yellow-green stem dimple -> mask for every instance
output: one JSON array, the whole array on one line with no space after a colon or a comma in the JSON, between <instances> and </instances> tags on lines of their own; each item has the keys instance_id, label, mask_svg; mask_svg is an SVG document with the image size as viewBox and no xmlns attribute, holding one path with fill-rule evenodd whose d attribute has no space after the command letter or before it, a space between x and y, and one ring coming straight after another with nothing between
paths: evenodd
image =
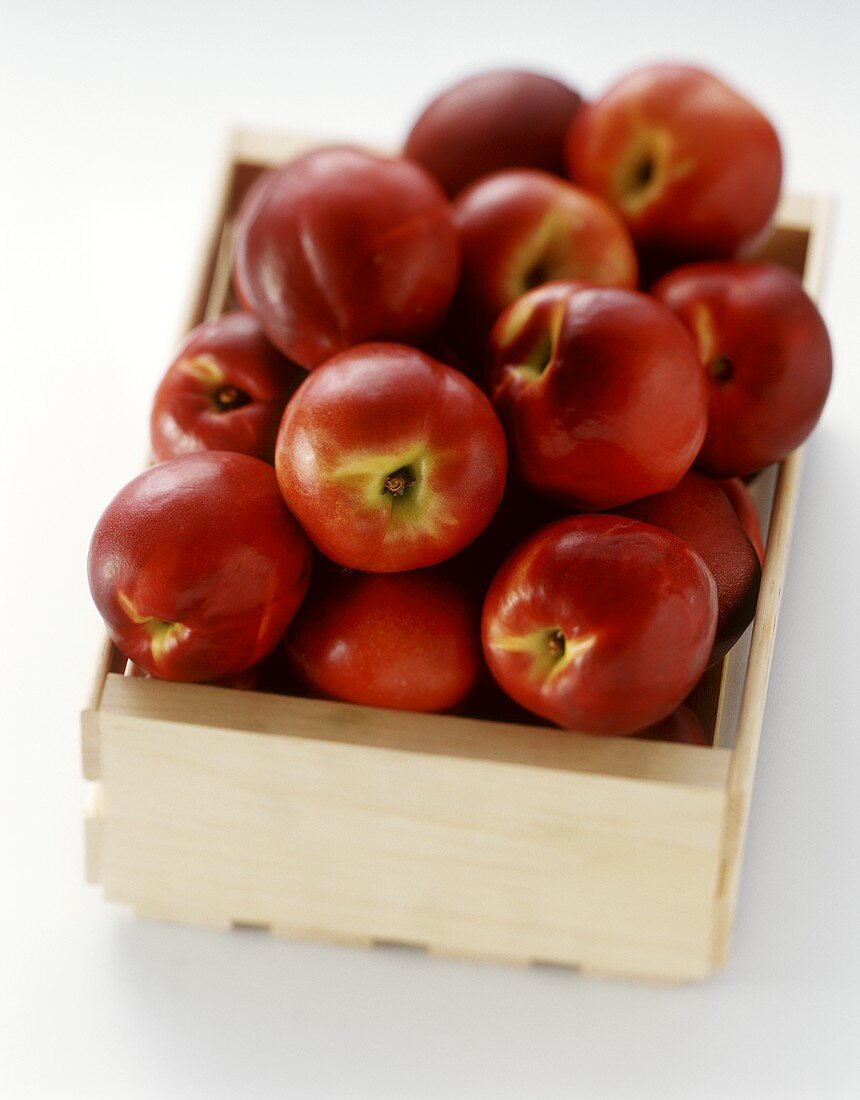
<instances>
[{"instance_id":1,"label":"yellow-green stem dimple","mask_svg":"<svg viewBox=\"0 0 860 1100\"><path fill-rule=\"evenodd\" d=\"M497 636L491 640L491 647L502 652L513 653L523 653L531 656L532 660L530 672L533 678L548 683L555 679L559 674L589 651L596 641L596 635L587 635L568 638L560 627L542 628L522 635Z\"/></svg>"},{"instance_id":2,"label":"yellow-green stem dimple","mask_svg":"<svg viewBox=\"0 0 860 1100\"><path fill-rule=\"evenodd\" d=\"M436 540L442 538L444 531L457 523L447 507L443 495L433 492L434 469L439 465L452 461L449 451L428 451L423 439L412 446L385 453L362 451L341 455L336 466L329 467L328 478L341 489L349 492L358 506L369 513L383 512L385 517L385 543L407 541L422 533Z\"/></svg>"},{"instance_id":3,"label":"yellow-green stem dimple","mask_svg":"<svg viewBox=\"0 0 860 1100\"><path fill-rule=\"evenodd\" d=\"M174 621L168 621L141 613L130 597L124 592L119 592L118 601L123 611L131 621L142 627L149 636L150 642L150 651L154 659L159 662L173 649L190 634L189 628L182 623Z\"/></svg>"},{"instance_id":4,"label":"yellow-green stem dimple","mask_svg":"<svg viewBox=\"0 0 860 1100\"><path fill-rule=\"evenodd\" d=\"M188 636L189 630L184 624L177 622L168 622L158 619L152 619L145 624L145 628L150 637L150 648L153 658L159 662L184 639Z\"/></svg>"}]
</instances>

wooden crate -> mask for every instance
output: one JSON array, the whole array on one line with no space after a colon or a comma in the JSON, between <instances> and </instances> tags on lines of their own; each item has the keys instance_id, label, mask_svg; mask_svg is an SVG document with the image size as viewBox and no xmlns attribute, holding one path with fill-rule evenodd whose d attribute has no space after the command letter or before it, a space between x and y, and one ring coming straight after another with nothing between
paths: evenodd
<instances>
[{"instance_id":1,"label":"wooden crate","mask_svg":"<svg viewBox=\"0 0 860 1100\"><path fill-rule=\"evenodd\" d=\"M107 642L82 719L84 775L91 781L85 833L88 878L102 884L107 898L130 905L143 917L219 927L254 926L282 935L354 943L397 943L453 955L569 965L593 972L661 980L702 979L725 959L735 902L781 591L802 462L800 450L758 480L755 489L769 536L755 627L697 689L693 703L715 743L705 747L588 736L462 717L419 715L332 702L131 678L119 653ZM232 220L242 196L263 167L295 155L314 142L249 133L236 134L188 320L189 327L231 305L229 282ZM764 254L799 272L813 297L822 287L827 210L824 200L786 197Z\"/></svg>"}]
</instances>

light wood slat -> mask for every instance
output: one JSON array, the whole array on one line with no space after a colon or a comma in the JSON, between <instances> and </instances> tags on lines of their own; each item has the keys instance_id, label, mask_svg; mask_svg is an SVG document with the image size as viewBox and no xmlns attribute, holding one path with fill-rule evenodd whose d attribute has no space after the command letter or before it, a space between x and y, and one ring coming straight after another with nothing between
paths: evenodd
<instances>
[{"instance_id":1,"label":"light wood slat","mask_svg":"<svg viewBox=\"0 0 860 1100\"><path fill-rule=\"evenodd\" d=\"M724 789L730 755L726 750L704 750L695 746L571 733L544 727L500 723L452 715L443 716L358 706L341 702L236 691L211 686L161 682L111 674L105 686L103 701L105 714L197 727L315 739L424 754L493 761L498 763Z\"/></svg>"},{"instance_id":2,"label":"light wood slat","mask_svg":"<svg viewBox=\"0 0 860 1100\"><path fill-rule=\"evenodd\" d=\"M100 782L94 782L89 785L84 822L85 868L85 876L88 883L94 884L102 882L102 858L104 821L103 812L102 786Z\"/></svg>"},{"instance_id":3,"label":"light wood slat","mask_svg":"<svg viewBox=\"0 0 860 1100\"><path fill-rule=\"evenodd\" d=\"M557 962L675 980L704 975L710 963L713 894L719 869L724 790L389 748L343 740L247 733L106 712L103 717L104 824L100 876L107 896L133 905L137 913L216 927L259 923L299 935L314 929L333 939L358 937L416 944L447 953Z\"/></svg>"},{"instance_id":4,"label":"light wood slat","mask_svg":"<svg viewBox=\"0 0 860 1100\"><path fill-rule=\"evenodd\" d=\"M717 892L718 919L715 926L714 963L718 967L725 961L738 894L743 851L773 652L773 647L792 526L796 508L803 455L801 448L782 463L772 514L760 595L753 630L737 734L728 773L723 868Z\"/></svg>"},{"instance_id":5,"label":"light wood slat","mask_svg":"<svg viewBox=\"0 0 860 1100\"><path fill-rule=\"evenodd\" d=\"M804 454L801 446L780 465L770 518L761 587L750 646L737 729L728 775L723 867L718 888L714 951L714 966L722 965L726 959L738 893L746 834L783 584L786 576L792 528L796 512ZM783 200L780 211L808 233L803 266L804 289L817 301L823 288L827 233L833 204L827 199L796 198Z\"/></svg>"}]
</instances>

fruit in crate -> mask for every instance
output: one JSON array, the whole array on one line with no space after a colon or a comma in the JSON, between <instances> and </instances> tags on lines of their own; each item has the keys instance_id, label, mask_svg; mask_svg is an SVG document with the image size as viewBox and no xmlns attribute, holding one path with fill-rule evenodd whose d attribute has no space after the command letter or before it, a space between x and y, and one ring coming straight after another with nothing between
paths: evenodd
<instances>
[{"instance_id":1,"label":"fruit in crate","mask_svg":"<svg viewBox=\"0 0 860 1100\"><path fill-rule=\"evenodd\" d=\"M240 672L206 682L211 686L215 686L244 691L250 691L259 689L263 681L261 664L257 664L244 669ZM128 673L132 678L141 679L159 679L141 666L132 662Z\"/></svg>"},{"instance_id":2,"label":"fruit in crate","mask_svg":"<svg viewBox=\"0 0 860 1100\"><path fill-rule=\"evenodd\" d=\"M244 202L235 229L234 283L240 299L257 317L268 337L283 353L305 368L313 368L330 356L353 345L372 340L413 341L427 335L441 319L454 292L459 271L459 247L448 202L438 183L420 165L404 159L381 157L353 147L327 145L263 175Z\"/></svg>"},{"instance_id":3,"label":"fruit in crate","mask_svg":"<svg viewBox=\"0 0 860 1100\"><path fill-rule=\"evenodd\" d=\"M636 291L589 287L574 283L554 283L529 292L503 313L492 330L489 383L492 400L507 427L513 460L521 477L531 489L581 510L603 510L673 487L692 464L704 438L706 426L706 391L691 339L669 310L653 299Z\"/></svg>"},{"instance_id":4,"label":"fruit in crate","mask_svg":"<svg viewBox=\"0 0 860 1100\"><path fill-rule=\"evenodd\" d=\"M307 598L284 638L286 658L303 687L313 693L360 704L420 711L446 711L460 703L473 687L482 661L478 610L441 566L413 572L371 574L332 569L319 570Z\"/></svg>"},{"instance_id":5,"label":"fruit in crate","mask_svg":"<svg viewBox=\"0 0 860 1100\"><path fill-rule=\"evenodd\" d=\"M535 493L520 481L514 471L510 470L502 499L494 516L483 532L452 561L452 566L463 579L470 591L485 594L496 572L508 555L528 537L555 520L566 517L571 512L567 507Z\"/></svg>"},{"instance_id":6,"label":"fruit in crate","mask_svg":"<svg viewBox=\"0 0 860 1100\"><path fill-rule=\"evenodd\" d=\"M654 288L654 294L677 314L693 336L709 394L708 431L696 464L706 473L722 478L751 474L783 458L803 442L817 423L829 392L832 370L832 354L828 332L819 312L794 274L776 265L733 262L710 262L683 266L665 277Z\"/></svg>"},{"instance_id":7,"label":"fruit in crate","mask_svg":"<svg viewBox=\"0 0 860 1100\"><path fill-rule=\"evenodd\" d=\"M484 604L482 632L485 657L496 680L517 703L562 727L597 734L629 734L666 718L686 697L705 669L713 642L718 617L715 580L699 555L675 535L635 520L605 515L582 515L556 522L531 537L509 557L493 581Z\"/></svg>"},{"instance_id":8,"label":"fruit in crate","mask_svg":"<svg viewBox=\"0 0 860 1100\"><path fill-rule=\"evenodd\" d=\"M472 182L495 171L510 168L535 168L562 175L564 171L564 142L568 128L582 101L578 93L559 81L537 73L517 70L497 70L472 75L446 89L429 103L414 124L405 142L404 153L429 170L452 197Z\"/></svg>"},{"instance_id":9,"label":"fruit in crate","mask_svg":"<svg viewBox=\"0 0 860 1100\"><path fill-rule=\"evenodd\" d=\"M701 746L707 745L708 741L701 723L692 710L685 705L681 706L660 722L644 730L635 736L640 739Z\"/></svg>"},{"instance_id":10,"label":"fruit in crate","mask_svg":"<svg viewBox=\"0 0 860 1100\"><path fill-rule=\"evenodd\" d=\"M752 620L755 613L761 575L758 554L727 494L719 484L701 474L690 471L672 490L631 503L618 510L619 514L662 528L684 540L699 554L711 572L716 582L718 609L717 629L709 665L715 664L735 643Z\"/></svg>"},{"instance_id":11,"label":"fruit in crate","mask_svg":"<svg viewBox=\"0 0 860 1100\"><path fill-rule=\"evenodd\" d=\"M533 170L508 170L481 179L460 194L453 205L454 217L462 248L462 275L455 310L464 325L487 329L499 313L527 291L539 285L559 279L583 279L602 286L635 287L637 279L637 264L630 236L619 216L601 199L547 173Z\"/></svg>"},{"instance_id":12,"label":"fruit in crate","mask_svg":"<svg viewBox=\"0 0 860 1100\"><path fill-rule=\"evenodd\" d=\"M762 529L755 502L749 489L741 478L726 478L717 482L728 498L737 515L742 528L755 549L760 564L764 566L765 549Z\"/></svg>"},{"instance_id":13,"label":"fruit in crate","mask_svg":"<svg viewBox=\"0 0 860 1100\"><path fill-rule=\"evenodd\" d=\"M613 84L602 96L584 106L573 121L566 143L570 178L613 205L623 215L637 245L652 262L732 256L756 242L771 222L779 195L782 172L780 143L774 127L761 111L716 76L695 67L673 64L653 64L632 71Z\"/></svg>"},{"instance_id":14,"label":"fruit in crate","mask_svg":"<svg viewBox=\"0 0 860 1100\"><path fill-rule=\"evenodd\" d=\"M276 446L276 472L285 501L321 552L340 565L369 572L389 572L416 569L438 563L460 551L488 525L501 499L505 481L506 451L503 431L486 396L465 376L410 347L392 344L366 344L339 354L313 372L287 406Z\"/></svg>"},{"instance_id":15,"label":"fruit in crate","mask_svg":"<svg viewBox=\"0 0 860 1100\"><path fill-rule=\"evenodd\" d=\"M91 593L115 644L124 654L156 678L205 682L237 674L260 661L276 645L304 597L310 576L311 550L308 540L283 503L272 468L257 458L229 452L203 452L167 460L144 471L117 494L98 522L91 543L88 566Z\"/></svg>"},{"instance_id":16,"label":"fruit in crate","mask_svg":"<svg viewBox=\"0 0 860 1100\"><path fill-rule=\"evenodd\" d=\"M787 456L813 430L831 385L831 348L823 320L794 275L777 266L743 260L766 234L778 199L782 167L779 139L767 118L734 89L701 68L671 64L638 68L590 103L551 77L515 70L480 73L444 90L420 113L399 157L380 156L350 145L321 146L254 179L233 219L232 283L243 310L210 320L190 332L158 388L150 419L154 466L119 493L97 525L90 552L90 587L113 640L146 676L315 695L362 704L546 723L587 732L706 744L699 720L682 705L704 671L727 653L754 616L765 551L756 506L742 479ZM231 204L249 177L246 163L228 199Z\"/></svg>"},{"instance_id":17,"label":"fruit in crate","mask_svg":"<svg viewBox=\"0 0 860 1100\"><path fill-rule=\"evenodd\" d=\"M253 315L233 311L197 326L186 338L156 391L151 417L151 443L153 455L157 461L200 450L237 451L272 462L275 440L285 404L305 376L305 372L285 358L268 342Z\"/></svg>"}]
</instances>

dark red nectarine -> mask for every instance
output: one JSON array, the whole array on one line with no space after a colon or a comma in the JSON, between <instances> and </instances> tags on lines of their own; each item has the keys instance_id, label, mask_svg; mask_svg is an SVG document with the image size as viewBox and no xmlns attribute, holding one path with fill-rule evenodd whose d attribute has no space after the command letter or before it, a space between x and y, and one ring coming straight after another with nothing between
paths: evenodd
<instances>
[{"instance_id":1,"label":"dark red nectarine","mask_svg":"<svg viewBox=\"0 0 860 1100\"><path fill-rule=\"evenodd\" d=\"M452 198L467 185L492 172L508 168L536 168L562 175L564 171L564 140L571 121L581 104L581 96L559 81L537 73L515 70L496 70L473 75L446 89L430 102L412 127L405 144L404 153L425 166L439 181Z\"/></svg>"},{"instance_id":2,"label":"dark red nectarine","mask_svg":"<svg viewBox=\"0 0 860 1100\"><path fill-rule=\"evenodd\" d=\"M827 329L819 312L794 274L777 265L736 262L714 262L688 265L661 279L652 293L675 312L693 336L709 393L708 431L696 464L706 473L719 478L748 475L782 459L803 442L818 422L829 391L832 372L832 353Z\"/></svg>"},{"instance_id":3,"label":"dark red nectarine","mask_svg":"<svg viewBox=\"0 0 860 1100\"><path fill-rule=\"evenodd\" d=\"M233 280L242 303L254 312L270 340L288 357L308 369L347 347L369 340L419 341L433 329L445 312L457 284L460 252L448 202L439 184L417 163L401 158L384 158L350 146L321 147L262 176L247 196L236 222Z\"/></svg>"}]
</instances>

